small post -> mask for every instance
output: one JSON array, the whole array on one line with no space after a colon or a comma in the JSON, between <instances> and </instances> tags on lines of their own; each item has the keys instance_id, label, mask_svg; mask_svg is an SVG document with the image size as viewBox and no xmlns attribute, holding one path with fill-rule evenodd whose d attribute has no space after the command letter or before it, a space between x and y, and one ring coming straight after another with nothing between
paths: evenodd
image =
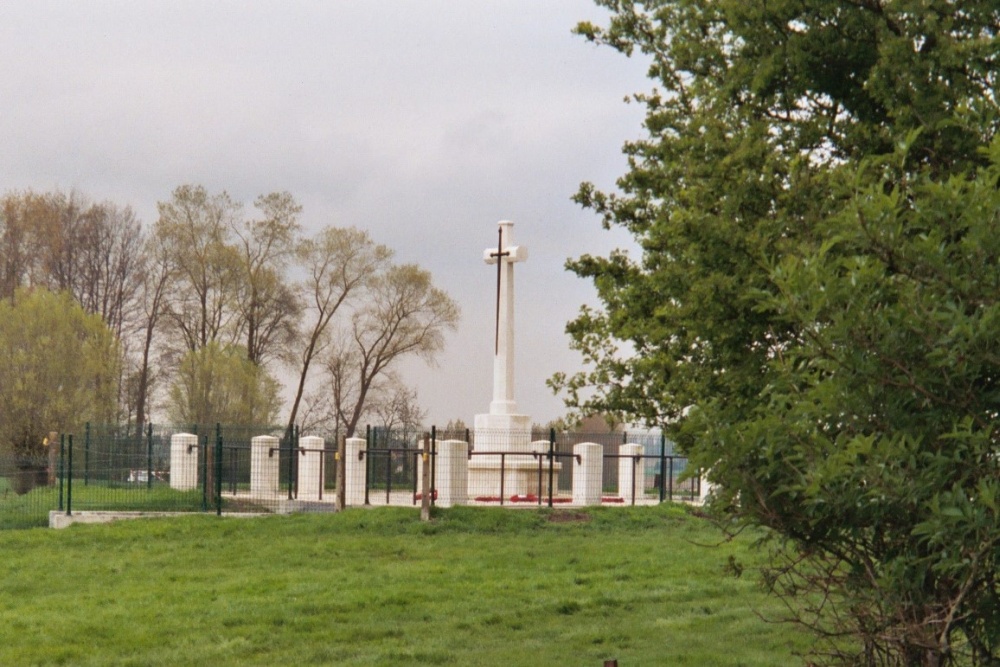
<instances>
[{"instance_id":1,"label":"small post","mask_svg":"<svg viewBox=\"0 0 1000 667\"><path fill-rule=\"evenodd\" d=\"M661 433L661 445L660 468L659 502L663 503L665 497L666 481L666 455L665 453L666 437L665 433Z\"/></svg>"},{"instance_id":2,"label":"small post","mask_svg":"<svg viewBox=\"0 0 1000 667\"><path fill-rule=\"evenodd\" d=\"M335 507L336 511L342 511L346 506L346 436L339 435L337 441L337 449L335 457L335 480L336 492Z\"/></svg>"},{"instance_id":3,"label":"small post","mask_svg":"<svg viewBox=\"0 0 1000 667\"><path fill-rule=\"evenodd\" d=\"M370 483L370 471L372 459L371 451L373 448L372 429L370 425L366 425L365 451L364 484L364 506L370 505L369 489Z\"/></svg>"},{"instance_id":4,"label":"small post","mask_svg":"<svg viewBox=\"0 0 1000 667\"><path fill-rule=\"evenodd\" d=\"M64 507L63 498L64 494L65 448L65 434L60 434L59 476L58 510L62 511Z\"/></svg>"},{"instance_id":5,"label":"small post","mask_svg":"<svg viewBox=\"0 0 1000 667\"><path fill-rule=\"evenodd\" d=\"M437 455L437 449L436 426L432 425L431 436L431 459L430 464L431 468L430 477L430 487L431 503L436 504L435 498L436 492L436 487L437 473L436 469Z\"/></svg>"},{"instance_id":6,"label":"small post","mask_svg":"<svg viewBox=\"0 0 1000 667\"><path fill-rule=\"evenodd\" d=\"M147 426L147 436L146 440L147 446L147 490L151 490L152 486L153 473L152 450L153 443L152 438L152 423Z\"/></svg>"},{"instance_id":7,"label":"small post","mask_svg":"<svg viewBox=\"0 0 1000 667\"><path fill-rule=\"evenodd\" d=\"M86 487L89 483L89 455L91 436L91 426L90 422L86 422L85 427L85 445L84 476L84 484Z\"/></svg>"},{"instance_id":8,"label":"small post","mask_svg":"<svg viewBox=\"0 0 1000 667\"><path fill-rule=\"evenodd\" d=\"M555 431L554 427L550 428L549 449L549 463L548 478L549 486L548 507L553 508L554 480L554 457Z\"/></svg>"},{"instance_id":9,"label":"small post","mask_svg":"<svg viewBox=\"0 0 1000 667\"><path fill-rule=\"evenodd\" d=\"M216 439L214 453L214 467L215 471L214 480L214 491L217 517L222 515L222 473L223 457L222 450L223 440L221 424L217 423L216 430Z\"/></svg>"},{"instance_id":10,"label":"small post","mask_svg":"<svg viewBox=\"0 0 1000 667\"><path fill-rule=\"evenodd\" d=\"M421 521L430 521L430 483L431 479L430 462L430 435L426 432L423 437L423 444L421 474Z\"/></svg>"},{"instance_id":11,"label":"small post","mask_svg":"<svg viewBox=\"0 0 1000 667\"><path fill-rule=\"evenodd\" d=\"M386 476L386 505L389 506L390 502L392 486L392 468L393 450L387 446L385 453L386 461L386 468L385 472Z\"/></svg>"},{"instance_id":12,"label":"small post","mask_svg":"<svg viewBox=\"0 0 1000 667\"><path fill-rule=\"evenodd\" d=\"M202 512L208 511L208 477L207 473L208 469L208 436L206 434L202 436L202 444L200 454L200 458L202 482Z\"/></svg>"},{"instance_id":13,"label":"small post","mask_svg":"<svg viewBox=\"0 0 1000 667\"><path fill-rule=\"evenodd\" d=\"M67 491L66 504L66 516L72 516L72 497L73 445L73 435L70 433L68 440L69 440L68 469Z\"/></svg>"}]
</instances>

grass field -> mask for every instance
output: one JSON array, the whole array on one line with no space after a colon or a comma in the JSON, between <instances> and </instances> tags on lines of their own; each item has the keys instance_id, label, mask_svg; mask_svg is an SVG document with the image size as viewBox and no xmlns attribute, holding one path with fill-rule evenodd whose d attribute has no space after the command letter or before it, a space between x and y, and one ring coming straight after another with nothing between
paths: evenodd
<instances>
[{"instance_id":1,"label":"grass field","mask_svg":"<svg viewBox=\"0 0 1000 667\"><path fill-rule=\"evenodd\" d=\"M803 664L793 653L807 648L807 640L788 625L764 622L757 614L778 616L777 603L763 595L750 566L739 579L724 572L730 555L750 565L756 557L745 540L718 546L718 530L678 506L555 511L460 508L437 510L433 522L421 523L411 509L350 510L337 515L305 515L231 519L203 515L72 527L62 531L42 530L0 531L0 665L598 665L615 657L621 665L772 665Z\"/></svg>"}]
</instances>

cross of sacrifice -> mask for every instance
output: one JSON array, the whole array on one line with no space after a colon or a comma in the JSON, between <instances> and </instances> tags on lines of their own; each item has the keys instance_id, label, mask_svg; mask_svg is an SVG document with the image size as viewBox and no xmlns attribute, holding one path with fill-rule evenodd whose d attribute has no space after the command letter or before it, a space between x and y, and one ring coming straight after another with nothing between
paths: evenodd
<instances>
[{"instance_id":1,"label":"cross of sacrifice","mask_svg":"<svg viewBox=\"0 0 1000 667\"><path fill-rule=\"evenodd\" d=\"M526 247L512 245L512 235L513 221L499 221L498 226L498 248L484 250L484 259L487 264L497 264L497 286L493 400L490 412L494 414L512 414L517 410L513 397L514 321L514 280L513 263L527 260L528 252Z\"/></svg>"}]
</instances>

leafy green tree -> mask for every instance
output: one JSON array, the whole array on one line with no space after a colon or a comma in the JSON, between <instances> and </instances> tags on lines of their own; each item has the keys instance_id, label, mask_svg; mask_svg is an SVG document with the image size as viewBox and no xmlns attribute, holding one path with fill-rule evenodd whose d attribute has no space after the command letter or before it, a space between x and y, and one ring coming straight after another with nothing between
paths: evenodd
<instances>
[{"instance_id":1,"label":"leafy green tree","mask_svg":"<svg viewBox=\"0 0 1000 667\"><path fill-rule=\"evenodd\" d=\"M22 471L45 473L46 459L43 443L49 431L74 432L87 421L109 422L115 411L118 374L119 348L113 335L98 315L88 314L66 293L53 293L41 288L15 290L12 297L0 301L0 449L14 455ZM18 492L27 492L37 482L44 482L45 474L34 477L20 475Z\"/></svg>"},{"instance_id":2,"label":"leafy green tree","mask_svg":"<svg viewBox=\"0 0 1000 667\"><path fill-rule=\"evenodd\" d=\"M278 383L266 370L247 359L245 350L239 346L224 347L212 342L198 350L187 353L181 362L169 391L168 415L175 423L198 424L272 424L277 417L280 404Z\"/></svg>"},{"instance_id":3,"label":"leafy green tree","mask_svg":"<svg viewBox=\"0 0 1000 667\"><path fill-rule=\"evenodd\" d=\"M716 485L715 509L769 529L779 545L769 581L825 642L817 652L844 663L927 665L997 661L999 629L995 553L1000 535L994 504L998 362L994 307L1000 291L992 237L997 237L996 166L998 26L996 3L965 2L960 9L945 0L867 1L598 0L613 13L607 28L581 23L579 33L624 52L646 54L657 88L635 98L646 107L646 138L625 145L631 168L611 195L584 183L576 200L633 233L642 254L578 258L569 268L594 281L604 308L583 310L567 329L590 366L584 373L552 378L571 407L664 426Z\"/></svg>"}]
</instances>

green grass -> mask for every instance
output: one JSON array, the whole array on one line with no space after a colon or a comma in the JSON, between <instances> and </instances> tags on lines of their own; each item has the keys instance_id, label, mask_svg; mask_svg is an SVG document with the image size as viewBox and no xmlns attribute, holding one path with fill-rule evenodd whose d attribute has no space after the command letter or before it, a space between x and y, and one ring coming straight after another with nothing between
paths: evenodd
<instances>
[{"instance_id":1,"label":"green grass","mask_svg":"<svg viewBox=\"0 0 1000 667\"><path fill-rule=\"evenodd\" d=\"M749 567L740 579L724 573L730 555L749 563L756 558L745 540L714 547L720 536L710 524L673 505L655 507L552 511L467 508L437 510L433 522L421 523L412 509L349 510L340 514L228 519L202 515L72 527L62 531L37 530L0 532L0 665L22 665L597 665L616 657L621 665L777 665L801 663L792 653L807 648L806 639L789 626L764 622L756 612L778 616L776 603L763 595Z\"/></svg>"}]
</instances>

